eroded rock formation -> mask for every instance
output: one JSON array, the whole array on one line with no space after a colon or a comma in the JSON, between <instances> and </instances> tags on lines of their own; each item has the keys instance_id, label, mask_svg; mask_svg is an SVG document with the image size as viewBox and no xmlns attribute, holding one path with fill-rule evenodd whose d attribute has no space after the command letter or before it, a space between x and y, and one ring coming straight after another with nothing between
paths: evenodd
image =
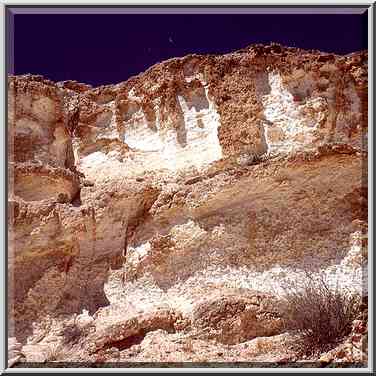
<instances>
[{"instance_id":1,"label":"eroded rock formation","mask_svg":"<svg viewBox=\"0 0 376 376\"><path fill-rule=\"evenodd\" d=\"M262 355L236 349L254 338L270 336L280 343L282 330L277 299L283 281L298 279L304 271L327 275L329 279L366 296L367 218L367 51L343 56L272 45L256 45L225 55L191 55L166 61L125 82L96 88L72 81L55 83L38 76L11 76L8 85L9 185L9 335L25 345L26 359L80 361L151 359L147 345L156 334L165 343L181 337L183 353L181 360L199 360L192 355L193 348L206 346L210 362L224 356L226 361L259 359ZM89 327L65 331L82 311L87 309ZM51 341L61 349L59 356L51 355ZM183 342L192 334L199 336L194 345ZM133 347L144 356L128 354ZM234 346L228 354L223 344Z\"/></svg>"}]
</instances>

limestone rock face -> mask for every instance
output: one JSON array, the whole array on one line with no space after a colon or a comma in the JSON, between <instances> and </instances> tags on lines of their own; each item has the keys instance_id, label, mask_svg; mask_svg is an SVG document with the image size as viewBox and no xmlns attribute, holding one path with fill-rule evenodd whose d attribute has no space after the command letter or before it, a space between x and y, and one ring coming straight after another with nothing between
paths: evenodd
<instances>
[{"instance_id":1,"label":"limestone rock face","mask_svg":"<svg viewBox=\"0 0 376 376\"><path fill-rule=\"evenodd\" d=\"M72 141L67 124L68 120L64 108L63 92L53 83L40 76L27 75L18 77L10 77L8 85L8 121L10 174L9 174L11 193L26 201L39 201L45 199L56 199L59 193L67 195L67 200L71 201L78 191L79 183L75 169Z\"/></svg>"},{"instance_id":2,"label":"limestone rock face","mask_svg":"<svg viewBox=\"0 0 376 376\"><path fill-rule=\"evenodd\" d=\"M54 83L40 76L11 76L8 81L9 219L9 336L25 345L26 359L81 361L125 361L151 359L148 343L183 352L182 359L199 360L191 353L205 347L210 361L223 357L228 361L266 358L264 352L256 353L255 337L271 337L270 348L279 347L283 328L278 302L284 282L299 279L305 271L325 275L330 282L366 296L367 240L367 51L343 56L272 45L256 45L225 55L191 55L162 62L125 82L96 88L73 81ZM241 346L249 341L252 351Z\"/></svg>"},{"instance_id":3,"label":"limestone rock face","mask_svg":"<svg viewBox=\"0 0 376 376\"><path fill-rule=\"evenodd\" d=\"M193 311L193 325L200 329L210 328L211 329L207 334L207 338L216 338L219 342L227 344L237 344L253 338L260 337L271 336L280 332L282 328L282 321L278 316L278 310L276 306L273 307L273 298L256 294L248 296L244 294L239 294L229 295L223 291L215 297L207 297L197 303Z\"/></svg>"}]
</instances>

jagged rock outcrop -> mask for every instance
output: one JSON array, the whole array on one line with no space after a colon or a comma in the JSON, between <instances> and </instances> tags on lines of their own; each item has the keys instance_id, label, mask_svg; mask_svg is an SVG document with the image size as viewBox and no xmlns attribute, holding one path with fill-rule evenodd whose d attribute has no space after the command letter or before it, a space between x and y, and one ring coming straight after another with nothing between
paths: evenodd
<instances>
[{"instance_id":1,"label":"jagged rock outcrop","mask_svg":"<svg viewBox=\"0 0 376 376\"><path fill-rule=\"evenodd\" d=\"M122 83L95 88L73 81L54 83L39 76L12 76L8 81L9 177L9 297L10 335L25 344L35 331L44 330L51 337L51 329L33 328L33 324L53 321L55 326L87 309L93 331L79 333L76 343L55 339L65 350L65 360L92 359L109 352L114 342L121 351L114 357L119 361L130 348L150 339L154 332L167 331L163 336L200 331L207 334L199 340L233 345L282 332L277 302L271 310L251 297L256 296L274 303L284 281L298 279L305 270L327 275L329 279L366 296L367 224L367 51L343 56L272 45L256 45L225 55L192 55L163 62ZM35 354L35 346L48 346L41 340L27 345L27 354ZM74 355L74 349L85 349Z\"/></svg>"}]
</instances>

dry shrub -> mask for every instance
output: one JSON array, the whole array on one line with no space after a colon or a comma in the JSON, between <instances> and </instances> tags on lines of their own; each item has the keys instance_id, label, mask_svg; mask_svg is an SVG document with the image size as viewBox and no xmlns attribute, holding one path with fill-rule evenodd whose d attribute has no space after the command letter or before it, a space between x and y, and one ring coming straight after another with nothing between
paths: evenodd
<instances>
[{"instance_id":1,"label":"dry shrub","mask_svg":"<svg viewBox=\"0 0 376 376\"><path fill-rule=\"evenodd\" d=\"M285 329L301 335L304 352L311 353L325 349L328 345L332 345L338 343L345 336L350 333L352 323L358 314L361 301L360 297L340 289L337 284L336 289L331 289L324 277L315 278L311 275L307 273L305 278L301 281L284 287L285 291L285 305L283 311Z\"/></svg>"},{"instance_id":2,"label":"dry shrub","mask_svg":"<svg viewBox=\"0 0 376 376\"><path fill-rule=\"evenodd\" d=\"M48 351L48 354L46 358L46 362L51 362L58 361L63 352L62 346L58 344L54 344L52 345L51 345Z\"/></svg>"}]
</instances>

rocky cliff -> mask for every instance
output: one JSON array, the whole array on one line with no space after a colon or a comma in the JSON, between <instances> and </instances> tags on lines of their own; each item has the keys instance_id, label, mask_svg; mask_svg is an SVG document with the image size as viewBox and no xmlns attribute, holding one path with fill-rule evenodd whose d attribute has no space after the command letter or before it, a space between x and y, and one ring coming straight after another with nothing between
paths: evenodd
<instances>
[{"instance_id":1,"label":"rocky cliff","mask_svg":"<svg viewBox=\"0 0 376 376\"><path fill-rule=\"evenodd\" d=\"M38 75L11 76L8 81L9 223L9 335L21 342L26 360L111 361L251 361L266 358L259 342L271 337L271 353L285 340L278 308L278 296L284 282L299 279L305 271L326 275L330 282L367 296L367 51L344 56L272 45L256 45L225 55L193 55L167 60L122 83L94 88L74 81L52 82ZM155 352L164 348L163 356Z\"/></svg>"}]
</instances>

